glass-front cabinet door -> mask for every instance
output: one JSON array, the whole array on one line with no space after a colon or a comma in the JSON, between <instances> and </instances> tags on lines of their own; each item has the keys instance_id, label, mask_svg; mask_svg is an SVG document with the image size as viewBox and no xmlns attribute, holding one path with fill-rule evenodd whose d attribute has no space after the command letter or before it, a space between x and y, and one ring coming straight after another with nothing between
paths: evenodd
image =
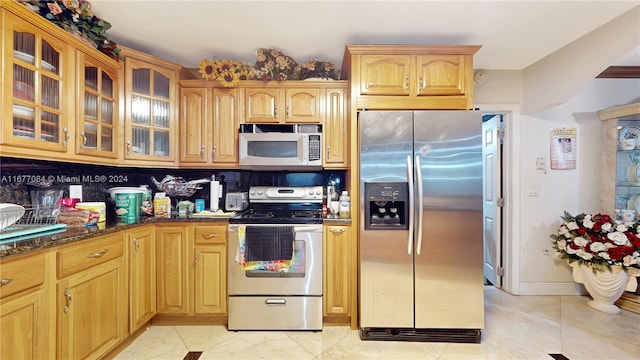
<instances>
[{"instance_id":1,"label":"glass-front cabinet door","mask_svg":"<svg viewBox=\"0 0 640 360\"><path fill-rule=\"evenodd\" d=\"M175 134L175 114L176 72L153 66L133 58L126 58L126 86L127 106L126 141L125 158L132 159L155 159L163 161L173 161L175 154L174 138Z\"/></svg>"},{"instance_id":2,"label":"glass-front cabinet door","mask_svg":"<svg viewBox=\"0 0 640 360\"><path fill-rule=\"evenodd\" d=\"M113 158L117 158L117 135L118 123L117 119L118 103L118 82L117 71L79 52L78 57L79 88L78 111L78 121L76 147L76 153Z\"/></svg>"},{"instance_id":3,"label":"glass-front cabinet door","mask_svg":"<svg viewBox=\"0 0 640 360\"><path fill-rule=\"evenodd\" d=\"M69 65L69 48L61 41L45 34L32 25L14 17L4 17L3 33L5 48L5 58L3 72L5 95L3 99L3 136L2 143L29 148L65 152L70 136L67 124L68 112L63 94L67 94L72 90L66 69Z\"/></svg>"}]
</instances>

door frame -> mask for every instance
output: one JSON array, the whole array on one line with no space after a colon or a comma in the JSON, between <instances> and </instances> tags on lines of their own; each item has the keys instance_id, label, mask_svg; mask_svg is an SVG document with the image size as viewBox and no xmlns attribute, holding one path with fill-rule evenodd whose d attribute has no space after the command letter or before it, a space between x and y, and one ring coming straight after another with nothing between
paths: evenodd
<instances>
[{"instance_id":1,"label":"door frame","mask_svg":"<svg viewBox=\"0 0 640 360\"><path fill-rule=\"evenodd\" d=\"M519 216L520 202L519 196L520 182L520 163L516 160L520 158L519 140L520 136L520 104L477 104L473 107L478 108L481 112L489 114L504 114L503 123L504 134L502 152L502 178L504 205L502 213L502 235L501 239L502 245L502 262L504 273L502 280L502 289L511 294L519 296L520 271L520 238L519 234L520 224Z\"/></svg>"}]
</instances>

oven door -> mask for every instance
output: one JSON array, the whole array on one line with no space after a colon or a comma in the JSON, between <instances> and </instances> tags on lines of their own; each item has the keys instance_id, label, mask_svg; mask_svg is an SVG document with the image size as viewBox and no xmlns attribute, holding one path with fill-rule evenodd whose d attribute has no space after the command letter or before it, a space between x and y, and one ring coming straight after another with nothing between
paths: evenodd
<instances>
[{"instance_id":1,"label":"oven door","mask_svg":"<svg viewBox=\"0 0 640 360\"><path fill-rule=\"evenodd\" d=\"M294 225L294 256L288 272L284 272L264 270L244 270L242 265L236 261L239 251L239 235L238 230L240 226L270 227L285 226L278 224L253 224L249 225L235 224L229 224L228 259L228 296L248 295L322 295L323 258L322 253L322 225Z\"/></svg>"}]
</instances>

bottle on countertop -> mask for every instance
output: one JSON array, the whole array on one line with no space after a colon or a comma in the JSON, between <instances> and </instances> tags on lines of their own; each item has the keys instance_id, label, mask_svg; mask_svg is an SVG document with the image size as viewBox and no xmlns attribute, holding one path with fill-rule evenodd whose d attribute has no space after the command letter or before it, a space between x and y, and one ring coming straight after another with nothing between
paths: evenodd
<instances>
[{"instance_id":1,"label":"bottle on countertop","mask_svg":"<svg viewBox=\"0 0 640 360\"><path fill-rule=\"evenodd\" d=\"M339 202L339 217L342 218L349 218L350 216L350 198L347 191L346 190L341 192L343 193L340 195Z\"/></svg>"}]
</instances>

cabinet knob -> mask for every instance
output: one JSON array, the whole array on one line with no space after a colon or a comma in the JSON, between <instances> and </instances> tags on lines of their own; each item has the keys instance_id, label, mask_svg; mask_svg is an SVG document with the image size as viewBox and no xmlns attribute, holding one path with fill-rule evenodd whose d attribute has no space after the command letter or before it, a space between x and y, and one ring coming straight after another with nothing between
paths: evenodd
<instances>
[{"instance_id":1,"label":"cabinet knob","mask_svg":"<svg viewBox=\"0 0 640 360\"><path fill-rule=\"evenodd\" d=\"M422 76L420 76L419 79L419 87L418 92L422 92L422 91L424 88L424 80Z\"/></svg>"},{"instance_id":2,"label":"cabinet knob","mask_svg":"<svg viewBox=\"0 0 640 360\"><path fill-rule=\"evenodd\" d=\"M406 93L407 92L409 91L409 75L405 75L405 85L404 89Z\"/></svg>"},{"instance_id":3,"label":"cabinet knob","mask_svg":"<svg viewBox=\"0 0 640 360\"><path fill-rule=\"evenodd\" d=\"M202 147L201 145L200 155L202 160L203 159L205 158L204 152L205 150L205 148L204 144Z\"/></svg>"},{"instance_id":4,"label":"cabinet knob","mask_svg":"<svg viewBox=\"0 0 640 360\"><path fill-rule=\"evenodd\" d=\"M286 119L290 119L290 109L291 105L289 105L291 104L287 105L286 112Z\"/></svg>"},{"instance_id":5,"label":"cabinet knob","mask_svg":"<svg viewBox=\"0 0 640 360\"><path fill-rule=\"evenodd\" d=\"M274 108L274 117L278 117L278 105L275 105Z\"/></svg>"}]
</instances>

